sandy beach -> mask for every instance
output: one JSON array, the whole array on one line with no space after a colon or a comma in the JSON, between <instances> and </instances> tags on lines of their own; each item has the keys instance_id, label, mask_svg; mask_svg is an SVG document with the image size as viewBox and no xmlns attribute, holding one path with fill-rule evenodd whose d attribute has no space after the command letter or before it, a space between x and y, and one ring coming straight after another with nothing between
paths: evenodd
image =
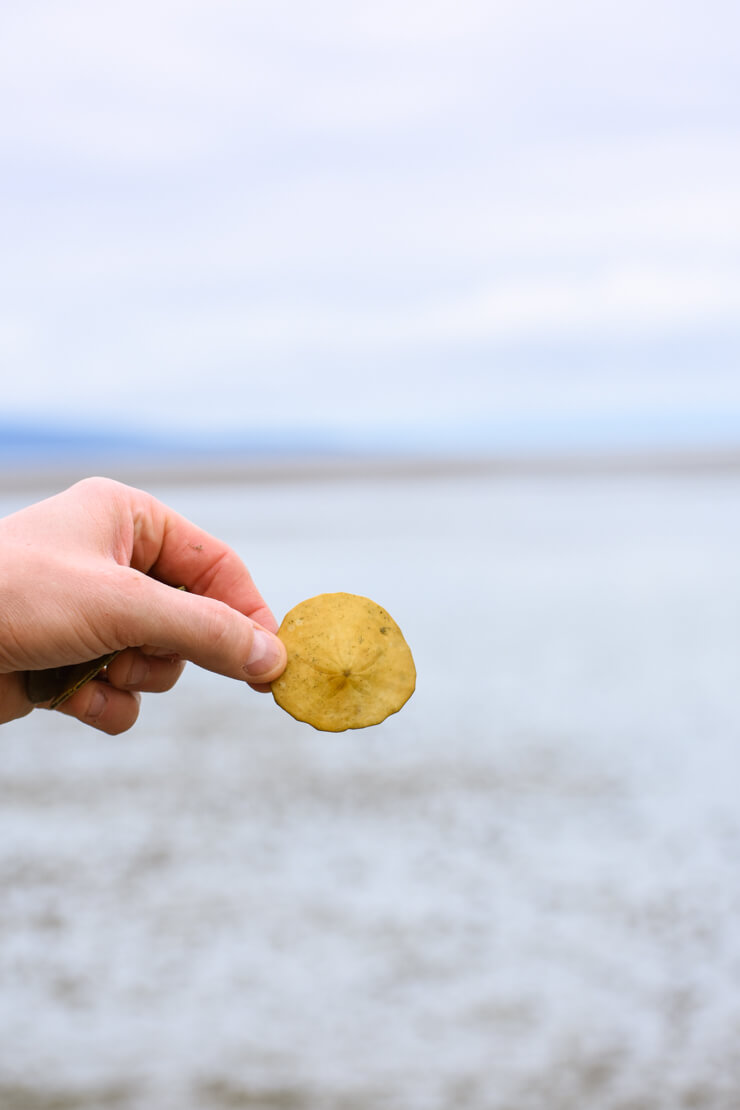
<instances>
[{"instance_id":1,"label":"sandy beach","mask_svg":"<svg viewBox=\"0 0 740 1110\"><path fill-rule=\"evenodd\" d=\"M265 697L190 667L173 693L147 699L135 730L112 740L43 710L3 728L0 739L0 1104L4 1110L376 1110L565 1110L577 1105L604 1110L734 1109L740 1101L740 895L738 806L740 626L740 474L727 467L666 474L364 473L362 480L303 474L300 480L193 482L150 474L147 488L239 549L278 615L306 596L340 588L377 598L400 623L417 659L418 691L400 714L366 733L323 735L292 720ZM33 496L18 488L0 499L3 513Z\"/></svg>"}]
</instances>

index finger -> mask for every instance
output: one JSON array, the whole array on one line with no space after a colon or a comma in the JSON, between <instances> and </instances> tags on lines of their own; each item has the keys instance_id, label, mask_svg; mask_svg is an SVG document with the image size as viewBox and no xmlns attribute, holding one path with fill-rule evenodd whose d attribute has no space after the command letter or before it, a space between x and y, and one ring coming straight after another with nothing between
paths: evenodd
<instances>
[{"instance_id":1,"label":"index finger","mask_svg":"<svg viewBox=\"0 0 740 1110\"><path fill-rule=\"evenodd\" d=\"M233 549L144 491L131 490L132 499L131 510L133 533L131 538L130 565L171 585L185 586L188 591L222 601L272 632L277 632L278 623L258 590L246 565Z\"/></svg>"}]
</instances>

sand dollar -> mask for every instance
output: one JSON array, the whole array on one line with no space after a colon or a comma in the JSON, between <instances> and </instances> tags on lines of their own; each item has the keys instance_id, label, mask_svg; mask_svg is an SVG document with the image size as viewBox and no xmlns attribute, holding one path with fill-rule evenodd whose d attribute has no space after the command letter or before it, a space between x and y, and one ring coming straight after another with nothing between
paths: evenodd
<instances>
[{"instance_id":1,"label":"sand dollar","mask_svg":"<svg viewBox=\"0 0 740 1110\"><path fill-rule=\"evenodd\" d=\"M368 598L348 593L321 594L302 602L287 613L277 633L287 648L288 663L283 674L271 684L275 701L293 717L323 731L340 731L365 727L379 723L402 707L414 691L416 672L411 652L397 624L383 608Z\"/></svg>"}]
</instances>

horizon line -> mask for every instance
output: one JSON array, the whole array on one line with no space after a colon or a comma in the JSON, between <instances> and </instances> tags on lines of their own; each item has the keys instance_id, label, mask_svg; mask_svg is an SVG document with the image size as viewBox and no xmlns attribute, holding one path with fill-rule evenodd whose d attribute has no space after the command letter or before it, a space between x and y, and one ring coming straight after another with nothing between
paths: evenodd
<instances>
[{"instance_id":1,"label":"horizon line","mask_svg":"<svg viewBox=\"0 0 740 1110\"><path fill-rule=\"evenodd\" d=\"M134 486L152 482L171 484L249 483L262 484L320 481L463 478L480 477L578 478L619 476L666 477L740 475L740 444L727 448L677 448L577 450L553 450L494 452L381 452L284 454L235 457L233 453L194 456L156 455L139 459L109 457L38 460L18 463L11 471L0 464L0 492L23 492L42 487L64 488L85 477L103 474Z\"/></svg>"}]
</instances>

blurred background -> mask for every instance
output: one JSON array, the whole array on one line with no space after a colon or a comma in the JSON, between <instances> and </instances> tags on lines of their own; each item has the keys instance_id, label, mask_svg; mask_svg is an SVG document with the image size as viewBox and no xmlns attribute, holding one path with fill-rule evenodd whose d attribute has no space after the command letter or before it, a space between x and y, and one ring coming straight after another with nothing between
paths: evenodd
<instances>
[{"instance_id":1,"label":"blurred background","mask_svg":"<svg viewBox=\"0 0 740 1110\"><path fill-rule=\"evenodd\" d=\"M13 461L28 437L37 451L52 441L149 437L186 449L214 445L248 450L362 448L459 452L549 448L736 447L740 433L737 357L740 346L740 168L736 6L730 2L605 4L528 2L334 3L131 3L118 10L92 3L11 3L3 4L0 44L0 174L2 234L0 348L3 370L2 434Z\"/></svg>"},{"instance_id":2,"label":"blurred background","mask_svg":"<svg viewBox=\"0 0 740 1110\"><path fill-rule=\"evenodd\" d=\"M740 733L740 186L738 12L736 4L534 2L320 3L29 3L7 0L0 16L0 515L95 471L142 485L237 548L278 617L305 596L340 589L372 596L398 620L417 658L418 690L401 714L362 734L319 735L228 680L189 668L172 695L148 698L133 732L111 740L45 711L2 728L0 768L0 1099L3 1110L370 1110L737 1107L740 1100L740 816L737 805Z\"/></svg>"}]
</instances>

